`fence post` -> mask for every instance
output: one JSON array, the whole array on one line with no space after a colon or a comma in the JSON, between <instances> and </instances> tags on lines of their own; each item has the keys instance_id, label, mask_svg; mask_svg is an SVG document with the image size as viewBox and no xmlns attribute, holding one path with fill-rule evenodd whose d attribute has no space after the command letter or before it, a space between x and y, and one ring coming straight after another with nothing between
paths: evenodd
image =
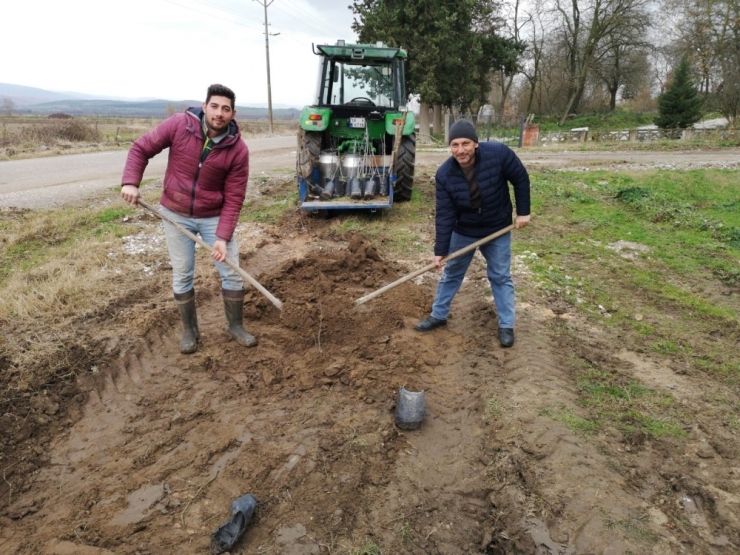
<instances>
[{"instance_id":1,"label":"fence post","mask_svg":"<svg viewBox=\"0 0 740 555\"><path fill-rule=\"evenodd\" d=\"M526 116L521 115L520 118L520 125L519 134L518 147L521 148L523 144L524 127L526 118L524 117Z\"/></svg>"}]
</instances>

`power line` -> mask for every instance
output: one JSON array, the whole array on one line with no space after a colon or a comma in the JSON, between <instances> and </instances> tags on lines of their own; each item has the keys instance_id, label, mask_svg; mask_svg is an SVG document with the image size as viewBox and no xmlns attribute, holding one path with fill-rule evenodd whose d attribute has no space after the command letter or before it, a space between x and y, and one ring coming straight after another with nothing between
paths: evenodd
<instances>
[{"instance_id":1,"label":"power line","mask_svg":"<svg viewBox=\"0 0 740 555\"><path fill-rule=\"evenodd\" d=\"M194 12L237 25L247 27L253 29L258 29L260 28L255 26L222 17L215 14L202 11L192 7L181 4L173 0L164 0L164 1L177 6ZM249 20L248 16L231 11L233 14L243 18ZM210 4L202 0L194 0L204 4ZM219 8L211 4L211 6L226 12L227 10ZM255 19L251 21L257 22Z\"/></svg>"},{"instance_id":2,"label":"power line","mask_svg":"<svg viewBox=\"0 0 740 555\"><path fill-rule=\"evenodd\" d=\"M231 13L238 16L261 25L262 21L253 18L242 13L227 7L214 2L210 2L209 0L193 0L193 1L207 5L219 10L226 12Z\"/></svg>"},{"instance_id":3,"label":"power line","mask_svg":"<svg viewBox=\"0 0 740 555\"><path fill-rule=\"evenodd\" d=\"M326 21L320 21L311 14L302 9L290 0L282 0L291 7L292 11L297 13L306 19L296 18L293 14L278 7L276 3L276 8L296 21L305 25L307 19L317 24L317 26L311 25L312 30L317 31L322 35L326 33Z\"/></svg>"}]
</instances>

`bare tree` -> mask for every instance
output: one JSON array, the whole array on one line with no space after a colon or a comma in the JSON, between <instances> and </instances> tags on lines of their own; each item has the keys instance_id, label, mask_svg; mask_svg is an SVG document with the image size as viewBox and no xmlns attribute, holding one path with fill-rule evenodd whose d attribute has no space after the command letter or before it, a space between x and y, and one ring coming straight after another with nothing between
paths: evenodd
<instances>
[{"instance_id":1,"label":"bare tree","mask_svg":"<svg viewBox=\"0 0 740 555\"><path fill-rule=\"evenodd\" d=\"M554 12L559 15L558 30L565 51L567 79L567 102L560 121L562 125L569 114L578 110L588 81L595 64L604 53L603 42L611 35L620 33L639 23L646 11L647 0L554 0Z\"/></svg>"},{"instance_id":2,"label":"bare tree","mask_svg":"<svg viewBox=\"0 0 740 555\"><path fill-rule=\"evenodd\" d=\"M6 96L2 98L1 107L2 105L2 112L8 117L12 117L14 111L16 107L15 102L11 98Z\"/></svg>"},{"instance_id":3,"label":"bare tree","mask_svg":"<svg viewBox=\"0 0 740 555\"><path fill-rule=\"evenodd\" d=\"M647 51L649 46L642 38L642 32L636 38L631 31L638 31L638 26L635 26L625 34L621 33L610 36L594 68L595 73L604 84L609 95L609 111L615 111L617 98L620 88L623 93L622 97L626 99L634 97L639 90L650 86L646 83L650 68Z\"/></svg>"},{"instance_id":4,"label":"bare tree","mask_svg":"<svg viewBox=\"0 0 740 555\"><path fill-rule=\"evenodd\" d=\"M687 57L696 73L700 76L700 90L715 108L721 111L730 122L734 123L740 111L740 0L667 0L669 8L676 13L674 49L675 58Z\"/></svg>"},{"instance_id":5,"label":"bare tree","mask_svg":"<svg viewBox=\"0 0 740 555\"><path fill-rule=\"evenodd\" d=\"M430 132L430 109L433 107L428 103L420 100L419 107L418 125L419 129L416 140L417 144L429 144L432 142Z\"/></svg>"},{"instance_id":6,"label":"bare tree","mask_svg":"<svg viewBox=\"0 0 740 555\"><path fill-rule=\"evenodd\" d=\"M514 28L517 29L517 39L527 43L527 48L524 53L524 57L521 67L521 72L530 87L525 111L528 114L532 112L535 95L539 97L538 111L542 113L542 93L540 85L542 78L542 65L545 43L547 35L542 15L543 11L541 1L537 0L530 10L524 11L521 18L521 25L515 24Z\"/></svg>"},{"instance_id":7,"label":"bare tree","mask_svg":"<svg viewBox=\"0 0 740 555\"><path fill-rule=\"evenodd\" d=\"M494 105L498 100L498 105L497 109L499 114L505 113L508 98L516 77L520 73L524 70L523 64L519 63L515 71L509 71L504 67L497 68L492 74L492 83L498 88L496 96L492 90L489 96L489 102ZM525 0L514 0L514 4L510 7L510 11L507 24L508 30L517 44L525 45L526 41L523 37L525 26L530 22L532 15L525 10L524 6ZM523 49L523 55L527 56L528 46Z\"/></svg>"},{"instance_id":8,"label":"bare tree","mask_svg":"<svg viewBox=\"0 0 740 555\"><path fill-rule=\"evenodd\" d=\"M732 125L736 124L740 109L740 0L726 0L723 4L721 11L716 11L717 21L717 40L716 49L722 81L717 90L720 110Z\"/></svg>"}]
</instances>

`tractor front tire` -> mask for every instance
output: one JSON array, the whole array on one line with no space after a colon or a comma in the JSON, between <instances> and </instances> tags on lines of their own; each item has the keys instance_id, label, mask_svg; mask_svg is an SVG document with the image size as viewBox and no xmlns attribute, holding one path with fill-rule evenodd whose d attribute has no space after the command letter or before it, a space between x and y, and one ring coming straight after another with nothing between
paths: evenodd
<instances>
[{"instance_id":1,"label":"tractor front tire","mask_svg":"<svg viewBox=\"0 0 740 555\"><path fill-rule=\"evenodd\" d=\"M395 172L396 174L396 181L394 187L394 199L398 201L411 201L414 177L415 157L415 146L416 138L414 133L410 135L402 137L397 155Z\"/></svg>"}]
</instances>

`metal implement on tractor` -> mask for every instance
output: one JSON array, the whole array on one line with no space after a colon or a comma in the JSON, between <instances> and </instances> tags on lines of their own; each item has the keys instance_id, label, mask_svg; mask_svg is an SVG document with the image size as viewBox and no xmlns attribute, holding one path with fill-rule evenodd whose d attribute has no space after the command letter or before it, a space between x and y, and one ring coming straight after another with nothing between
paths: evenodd
<instances>
[{"instance_id":1,"label":"metal implement on tractor","mask_svg":"<svg viewBox=\"0 0 740 555\"><path fill-rule=\"evenodd\" d=\"M320 57L319 78L314 103L302 110L298 137L297 168L300 208L307 210L365 209L372 210L388 208L396 201L411 200L415 157L415 116L406 109L404 65L407 54L403 49L388 47L382 44L347 44L339 40L336 45L317 45L313 52Z\"/></svg>"}]
</instances>

